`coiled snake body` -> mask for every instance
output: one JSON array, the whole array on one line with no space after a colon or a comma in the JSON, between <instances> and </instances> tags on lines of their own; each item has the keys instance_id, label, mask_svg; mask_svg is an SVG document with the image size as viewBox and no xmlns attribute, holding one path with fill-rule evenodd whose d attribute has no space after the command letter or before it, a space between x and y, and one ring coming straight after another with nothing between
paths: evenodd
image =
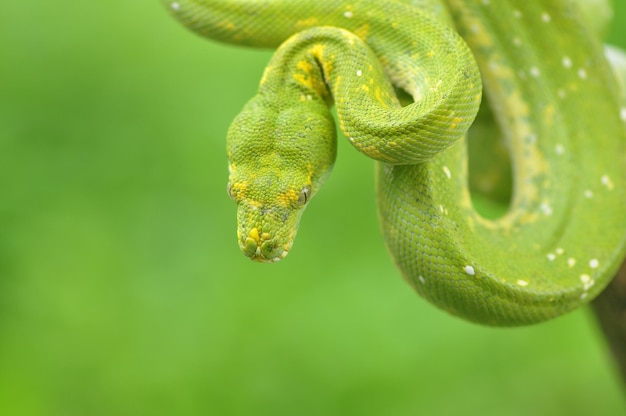
<instances>
[{"instance_id":1,"label":"coiled snake body","mask_svg":"<svg viewBox=\"0 0 626 416\"><path fill-rule=\"evenodd\" d=\"M229 193L238 205L238 238L243 253L257 261L278 261L290 251L302 212L328 175L335 160L335 126L328 106L336 104L340 127L355 148L377 161L377 196L381 225L389 251L408 282L422 295L447 311L473 321L494 325L517 325L537 322L565 313L592 299L611 279L626 251L626 137L618 84L605 58L602 45L579 11L583 0L448 0L444 2L420 0L230 0L165 0L167 7L182 23L199 34L221 41L259 47L279 47L263 75L258 95L248 103L229 129L227 144L230 166ZM470 134L503 135L511 158L513 191L507 212L497 219L486 219L474 209L468 184L468 154L465 137L479 109L483 88L495 123L485 130L478 125ZM493 158L494 151L478 148L471 156ZM484 188L500 186L486 175ZM409 94L411 103L397 98Z\"/></svg>"}]
</instances>

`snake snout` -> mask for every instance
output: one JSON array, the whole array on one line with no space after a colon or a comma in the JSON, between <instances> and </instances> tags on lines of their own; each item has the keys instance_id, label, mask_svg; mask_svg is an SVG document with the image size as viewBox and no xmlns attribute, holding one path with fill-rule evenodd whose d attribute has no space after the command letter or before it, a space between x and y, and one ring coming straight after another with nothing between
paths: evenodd
<instances>
[{"instance_id":1,"label":"snake snout","mask_svg":"<svg viewBox=\"0 0 626 416\"><path fill-rule=\"evenodd\" d=\"M268 233L259 233L259 229L255 228L248 233L247 237L240 239L239 243L241 249L245 255L255 261L264 262L277 262L284 258L288 253L288 249L286 249L282 246Z\"/></svg>"}]
</instances>

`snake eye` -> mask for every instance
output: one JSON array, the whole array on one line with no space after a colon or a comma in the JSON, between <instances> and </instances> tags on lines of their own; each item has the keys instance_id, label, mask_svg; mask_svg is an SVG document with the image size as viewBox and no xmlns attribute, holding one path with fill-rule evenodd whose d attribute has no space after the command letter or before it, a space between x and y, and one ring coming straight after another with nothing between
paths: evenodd
<instances>
[{"instance_id":1,"label":"snake eye","mask_svg":"<svg viewBox=\"0 0 626 416\"><path fill-rule=\"evenodd\" d=\"M302 206L306 204L311 197L311 187L312 186L308 185L301 190L298 200L298 206Z\"/></svg>"},{"instance_id":2,"label":"snake eye","mask_svg":"<svg viewBox=\"0 0 626 416\"><path fill-rule=\"evenodd\" d=\"M226 188L229 197L234 200L234 196L232 190L232 186L230 182L228 182L227 185L227 190Z\"/></svg>"}]
</instances>

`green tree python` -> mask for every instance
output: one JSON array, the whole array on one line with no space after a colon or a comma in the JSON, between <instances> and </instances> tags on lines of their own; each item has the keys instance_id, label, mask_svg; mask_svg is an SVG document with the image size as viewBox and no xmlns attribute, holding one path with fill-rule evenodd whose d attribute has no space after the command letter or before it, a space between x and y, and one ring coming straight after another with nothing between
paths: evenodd
<instances>
[{"instance_id":1,"label":"green tree python","mask_svg":"<svg viewBox=\"0 0 626 416\"><path fill-rule=\"evenodd\" d=\"M243 253L255 261L274 262L284 258L291 248L303 211L330 173L336 157L336 129L330 107L335 105L341 130L357 150L376 160L377 203L383 237L398 269L419 294L454 315L488 325L524 325L558 316L590 301L607 285L626 253L626 106L620 92L623 55L614 48L607 54L615 64L615 70L608 64L600 37L611 9L605 1L516 0L164 0L165 5L176 18L194 32L219 41L255 47L278 48L264 72L257 95L249 101L230 127L226 141L230 173L227 192L237 204L238 240ZM472 195L482 193L507 203L504 213L489 219L477 211ZM470 164L489 167L468 175Z\"/></svg>"}]
</instances>

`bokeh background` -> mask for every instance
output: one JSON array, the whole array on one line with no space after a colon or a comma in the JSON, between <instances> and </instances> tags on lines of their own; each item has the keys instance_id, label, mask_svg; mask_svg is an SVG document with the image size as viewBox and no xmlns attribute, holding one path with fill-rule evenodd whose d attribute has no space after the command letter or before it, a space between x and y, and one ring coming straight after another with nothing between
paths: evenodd
<instances>
[{"instance_id":1,"label":"bokeh background","mask_svg":"<svg viewBox=\"0 0 626 416\"><path fill-rule=\"evenodd\" d=\"M334 175L306 212L295 247L285 261L272 265L251 263L240 254L235 237L235 208L224 192L228 171L223 141L229 122L254 93L269 53L216 44L193 35L171 19L157 0L55 1L3 1L0 12L0 415L550 415L618 415L626 413L624 396L604 342L589 310L582 310L541 325L518 329L492 329L469 324L439 311L418 297L396 272L382 242L375 211L372 162L358 154L342 139ZM610 41L626 46L626 3L619 0Z\"/></svg>"}]
</instances>

